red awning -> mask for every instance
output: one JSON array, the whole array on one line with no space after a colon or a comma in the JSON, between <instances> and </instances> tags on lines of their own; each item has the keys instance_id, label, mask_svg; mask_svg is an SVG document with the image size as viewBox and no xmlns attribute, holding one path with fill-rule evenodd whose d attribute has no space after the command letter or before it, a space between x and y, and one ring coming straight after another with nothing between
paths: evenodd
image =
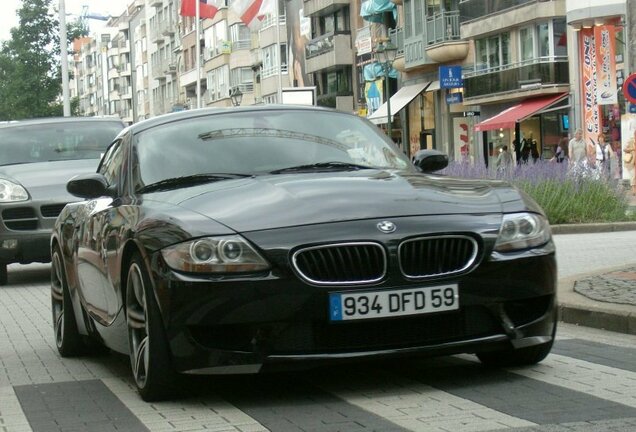
<instances>
[{"instance_id":1,"label":"red awning","mask_svg":"<svg viewBox=\"0 0 636 432\"><path fill-rule=\"evenodd\" d=\"M537 97L525 100L474 126L474 131L485 131L503 128L504 129L510 129L515 127L515 123L520 122L533 115L551 106L567 97L568 93L560 93L547 96Z\"/></svg>"}]
</instances>

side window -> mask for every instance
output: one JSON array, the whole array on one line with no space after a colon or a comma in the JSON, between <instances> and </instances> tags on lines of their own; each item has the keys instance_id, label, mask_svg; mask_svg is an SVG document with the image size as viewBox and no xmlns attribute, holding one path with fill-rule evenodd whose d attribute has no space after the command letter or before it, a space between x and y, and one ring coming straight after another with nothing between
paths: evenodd
<instances>
[{"instance_id":1,"label":"side window","mask_svg":"<svg viewBox=\"0 0 636 432\"><path fill-rule=\"evenodd\" d=\"M98 173L104 175L109 185L117 184L120 176L124 153L122 149L121 141L118 141L109 148L102 161L98 169Z\"/></svg>"}]
</instances>

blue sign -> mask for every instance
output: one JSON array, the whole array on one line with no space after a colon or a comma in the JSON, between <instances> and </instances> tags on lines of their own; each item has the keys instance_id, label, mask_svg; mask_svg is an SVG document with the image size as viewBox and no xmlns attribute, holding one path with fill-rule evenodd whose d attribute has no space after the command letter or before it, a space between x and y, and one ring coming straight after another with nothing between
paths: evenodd
<instances>
[{"instance_id":1,"label":"blue sign","mask_svg":"<svg viewBox=\"0 0 636 432\"><path fill-rule=\"evenodd\" d=\"M462 66L439 66L439 74L440 88L459 88L463 87L462 70Z\"/></svg>"},{"instance_id":2,"label":"blue sign","mask_svg":"<svg viewBox=\"0 0 636 432\"><path fill-rule=\"evenodd\" d=\"M629 105L629 113L636 113L636 105L631 103Z\"/></svg>"},{"instance_id":3,"label":"blue sign","mask_svg":"<svg viewBox=\"0 0 636 432\"><path fill-rule=\"evenodd\" d=\"M446 95L446 103L450 105L452 104L456 104L464 102L463 101L463 93L459 92L455 92L457 93L451 93Z\"/></svg>"}]
</instances>

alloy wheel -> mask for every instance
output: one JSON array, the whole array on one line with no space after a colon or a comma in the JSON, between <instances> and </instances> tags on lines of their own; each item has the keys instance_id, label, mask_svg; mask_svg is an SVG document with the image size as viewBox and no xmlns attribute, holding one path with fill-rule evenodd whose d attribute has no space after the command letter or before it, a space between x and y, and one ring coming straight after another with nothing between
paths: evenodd
<instances>
[{"instance_id":1,"label":"alloy wheel","mask_svg":"<svg viewBox=\"0 0 636 432\"><path fill-rule=\"evenodd\" d=\"M64 282L63 277L63 271L61 265L61 261L58 253L54 252L52 259L51 287L52 289L52 310L56 345L58 349L62 347L64 340L64 297L63 286Z\"/></svg>"},{"instance_id":2,"label":"alloy wheel","mask_svg":"<svg viewBox=\"0 0 636 432\"><path fill-rule=\"evenodd\" d=\"M144 285L142 273L137 263L133 263L129 269L127 281L127 317L131 354L131 364L134 377L137 383L138 387L143 388L146 384L149 362L149 338L147 305Z\"/></svg>"}]
</instances>

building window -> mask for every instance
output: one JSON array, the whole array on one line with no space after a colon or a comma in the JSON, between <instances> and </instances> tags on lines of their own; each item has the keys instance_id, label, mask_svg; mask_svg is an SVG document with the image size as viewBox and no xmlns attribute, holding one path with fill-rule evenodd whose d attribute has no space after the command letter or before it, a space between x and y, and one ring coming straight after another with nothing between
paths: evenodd
<instances>
[{"instance_id":1,"label":"building window","mask_svg":"<svg viewBox=\"0 0 636 432\"><path fill-rule=\"evenodd\" d=\"M419 0L415 0L414 3L415 9L414 7L413 22L413 28L415 32L419 31L423 31L418 29L424 29L424 17L423 19L424 12L424 8L423 1Z\"/></svg>"},{"instance_id":2,"label":"building window","mask_svg":"<svg viewBox=\"0 0 636 432\"><path fill-rule=\"evenodd\" d=\"M404 14L404 38L410 38L412 34L412 21L411 23L412 17L411 10L412 4L412 0L404 0L404 8L403 6Z\"/></svg>"},{"instance_id":3,"label":"building window","mask_svg":"<svg viewBox=\"0 0 636 432\"><path fill-rule=\"evenodd\" d=\"M209 100L214 101L229 97L229 88L228 84L229 80L229 67L225 65L208 72L207 78L207 88Z\"/></svg>"},{"instance_id":4,"label":"building window","mask_svg":"<svg viewBox=\"0 0 636 432\"><path fill-rule=\"evenodd\" d=\"M279 72L279 55L281 59L280 66L280 73L287 73L287 48L286 44L281 44L279 49L277 49L277 45L273 44L262 49L262 57L263 61L262 74L262 78L266 78L275 75Z\"/></svg>"},{"instance_id":5,"label":"building window","mask_svg":"<svg viewBox=\"0 0 636 432\"><path fill-rule=\"evenodd\" d=\"M246 25L242 23L231 25L230 30L230 34L232 45L232 49L249 49L251 46L251 34L249 29Z\"/></svg>"},{"instance_id":6,"label":"building window","mask_svg":"<svg viewBox=\"0 0 636 432\"><path fill-rule=\"evenodd\" d=\"M510 37L509 33L503 33L501 34L492 36L476 40L475 57L475 71L485 70L496 69L509 65L511 60L510 51Z\"/></svg>"},{"instance_id":7,"label":"building window","mask_svg":"<svg viewBox=\"0 0 636 432\"><path fill-rule=\"evenodd\" d=\"M519 29L519 56L521 62L525 62L532 61L560 56L567 56L567 41L565 20L561 18L550 21L539 23L534 26L530 26Z\"/></svg>"},{"instance_id":8,"label":"building window","mask_svg":"<svg viewBox=\"0 0 636 432\"><path fill-rule=\"evenodd\" d=\"M537 24L536 29L537 33L538 57L546 57L550 56L550 35L549 26L547 22L543 23Z\"/></svg>"},{"instance_id":9,"label":"building window","mask_svg":"<svg viewBox=\"0 0 636 432\"><path fill-rule=\"evenodd\" d=\"M227 25L227 21L224 20L217 23L204 31L205 48L204 53L204 59L209 59L224 53L227 48L228 36Z\"/></svg>"},{"instance_id":10,"label":"building window","mask_svg":"<svg viewBox=\"0 0 636 432\"><path fill-rule=\"evenodd\" d=\"M535 59L534 48L534 33L532 27L526 27L519 30L520 61L523 62L529 60Z\"/></svg>"},{"instance_id":11,"label":"building window","mask_svg":"<svg viewBox=\"0 0 636 432\"><path fill-rule=\"evenodd\" d=\"M567 30L566 23L565 19L555 19L553 22L553 30L554 52L554 56L559 57L567 57Z\"/></svg>"},{"instance_id":12,"label":"building window","mask_svg":"<svg viewBox=\"0 0 636 432\"><path fill-rule=\"evenodd\" d=\"M253 87L253 70L249 67L244 67L240 68L235 68L230 71L230 86L234 87L238 86L242 88L242 91L252 91Z\"/></svg>"}]
</instances>

